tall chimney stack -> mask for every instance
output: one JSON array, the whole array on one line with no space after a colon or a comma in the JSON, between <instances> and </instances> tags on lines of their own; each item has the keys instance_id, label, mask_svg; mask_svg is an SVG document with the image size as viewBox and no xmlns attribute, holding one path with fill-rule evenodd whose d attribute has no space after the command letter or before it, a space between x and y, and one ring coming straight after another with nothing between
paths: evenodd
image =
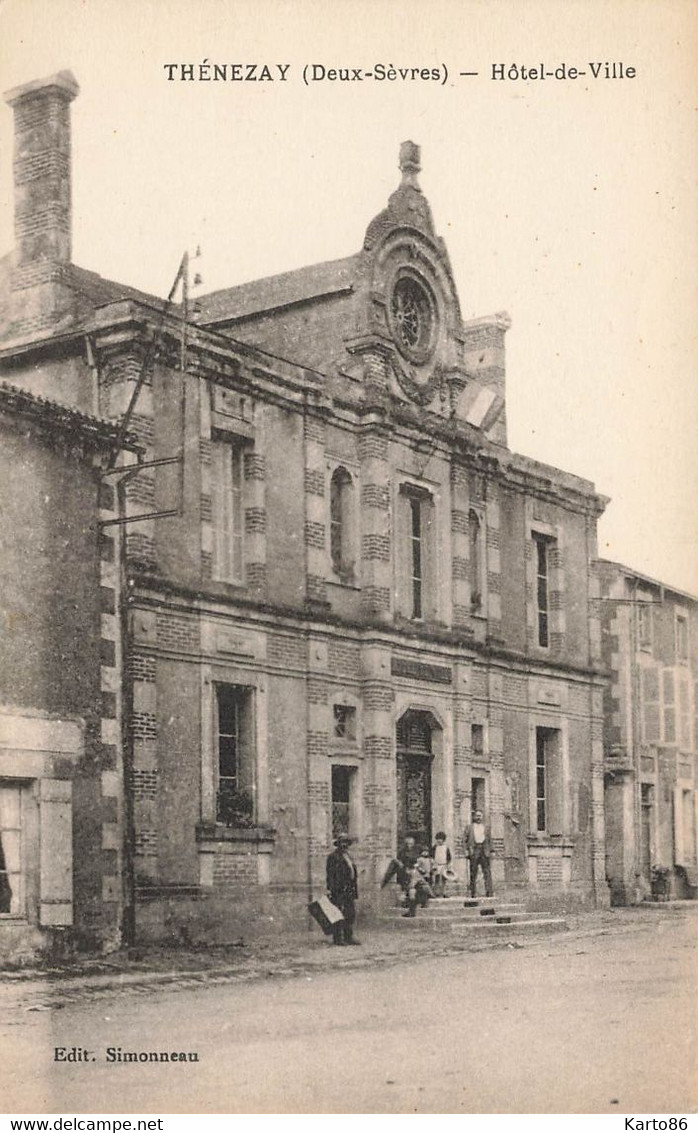
<instances>
[{"instance_id":1,"label":"tall chimney stack","mask_svg":"<svg viewBox=\"0 0 698 1133\"><path fill-rule=\"evenodd\" d=\"M70 103L80 90L72 72L62 71L47 78L30 82L7 92L4 99L14 109L14 213L15 247L11 287L13 295L11 335L22 337L51 328L56 329L70 318L72 303L68 269L71 258L71 148Z\"/></svg>"}]
</instances>

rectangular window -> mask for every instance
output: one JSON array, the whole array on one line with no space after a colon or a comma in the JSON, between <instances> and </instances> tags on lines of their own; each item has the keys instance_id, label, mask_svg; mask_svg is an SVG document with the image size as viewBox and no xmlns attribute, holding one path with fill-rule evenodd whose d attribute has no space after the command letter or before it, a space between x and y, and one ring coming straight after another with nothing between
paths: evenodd
<instances>
[{"instance_id":1,"label":"rectangular window","mask_svg":"<svg viewBox=\"0 0 698 1133\"><path fill-rule=\"evenodd\" d=\"M473 819L476 812L479 811L486 815L486 786L485 779L481 777L473 777L471 780L471 820Z\"/></svg>"},{"instance_id":2,"label":"rectangular window","mask_svg":"<svg viewBox=\"0 0 698 1133\"><path fill-rule=\"evenodd\" d=\"M471 744L473 756L482 756L484 753L484 726L481 724L473 724L471 727Z\"/></svg>"},{"instance_id":3,"label":"rectangular window","mask_svg":"<svg viewBox=\"0 0 698 1133\"><path fill-rule=\"evenodd\" d=\"M542 647L549 647L549 547L550 541L547 537L533 533L536 569L537 644Z\"/></svg>"},{"instance_id":4,"label":"rectangular window","mask_svg":"<svg viewBox=\"0 0 698 1133\"><path fill-rule=\"evenodd\" d=\"M681 662L687 662L688 658L688 620L686 616L677 614L675 622L675 651L677 660Z\"/></svg>"},{"instance_id":5,"label":"rectangular window","mask_svg":"<svg viewBox=\"0 0 698 1133\"><path fill-rule=\"evenodd\" d=\"M333 733L335 739L344 739L352 742L356 740L356 707L344 704L335 704L333 707L333 714L334 720Z\"/></svg>"},{"instance_id":6,"label":"rectangular window","mask_svg":"<svg viewBox=\"0 0 698 1133\"><path fill-rule=\"evenodd\" d=\"M24 910L24 885L21 834L22 836L21 811L21 788L2 784L0 788L0 915L20 915Z\"/></svg>"},{"instance_id":7,"label":"rectangular window","mask_svg":"<svg viewBox=\"0 0 698 1133\"><path fill-rule=\"evenodd\" d=\"M412 616L417 619L422 618L422 586L423 582L422 563L422 511L420 499L412 498L408 501L410 506L411 534L410 550L411 554L411 583L412 605Z\"/></svg>"},{"instance_id":8,"label":"rectangular window","mask_svg":"<svg viewBox=\"0 0 698 1133\"><path fill-rule=\"evenodd\" d=\"M470 509L468 516L469 562L470 593L471 613L484 614L485 605L484 600L485 582L484 559L484 520L474 509Z\"/></svg>"},{"instance_id":9,"label":"rectangular window","mask_svg":"<svg viewBox=\"0 0 698 1133\"><path fill-rule=\"evenodd\" d=\"M239 686L220 684L216 687L217 788L217 820L228 825L250 825L254 817L254 774L253 747L251 729L251 694L249 689Z\"/></svg>"},{"instance_id":10,"label":"rectangular window","mask_svg":"<svg viewBox=\"0 0 698 1133\"><path fill-rule=\"evenodd\" d=\"M213 563L213 574L215 579L228 582L240 583L244 581L243 544L244 519L243 480L243 446L228 440L214 440L212 451L212 517L214 536Z\"/></svg>"},{"instance_id":11,"label":"rectangular window","mask_svg":"<svg viewBox=\"0 0 698 1133\"><path fill-rule=\"evenodd\" d=\"M546 831L546 735L544 729L536 728L536 813L537 831Z\"/></svg>"},{"instance_id":12,"label":"rectangular window","mask_svg":"<svg viewBox=\"0 0 698 1133\"><path fill-rule=\"evenodd\" d=\"M642 650L651 650L652 646L652 609L650 601L639 600L637 607L637 624L638 648Z\"/></svg>"},{"instance_id":13,"label":"rectangular window","mask_svg":"<svg viewBox=\"0 0 698 1133\"><path fill-rule=\"evenodd\" d=\"M567 786L564 781L563 764L562 735L559 729L537 726L535 740L535 768L531 768L535 778L531 785L532 799L535 798L535 812L530 817L536 831L556 836L564 833L566 828L565 797Z\"/></svg>"},{"instance_id":14,"label":"rectangular window","mask_svg":"<svg viewBox=\"0 0 698 1133\"><path fill-rule=\"evenodd\" d=\"M335 839L340 834L353 834L352 809L356 768L333 764L331 771L332 835Z\"/></svg>"},{"instance_id":15,"label":"rectangular window","mask_svg":"<svg viewBox=\"0 0 698 1133\"><path fill-rule=\"evenodd\" d=\"M400 488L397 504L398 510L397 520L398 530L396 567L398 588L398 605L404 615L413 619L431 619L436 613L434 526L434 500L427 490L417 485L404 484Z\"/></svg>"}]
</instances>

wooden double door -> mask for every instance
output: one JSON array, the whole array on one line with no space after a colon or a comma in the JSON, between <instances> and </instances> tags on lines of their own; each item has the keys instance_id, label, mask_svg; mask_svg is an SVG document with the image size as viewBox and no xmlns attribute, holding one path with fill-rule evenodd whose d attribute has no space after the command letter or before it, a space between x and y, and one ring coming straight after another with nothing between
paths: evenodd
<instances>
[{"instance_id":1,"label":"wooden double door","mask_svg":"<svg viewBox=\"0 0 698 1133\"><path fill-rule=\"evenodd\" d=\"M397 758L397 790L398 846L402 844L403 839L408 835L414 836L419 850L424 846L430 847L432 843L431 792L431 755L398 753Z\"/></svg>"}]
</instances>

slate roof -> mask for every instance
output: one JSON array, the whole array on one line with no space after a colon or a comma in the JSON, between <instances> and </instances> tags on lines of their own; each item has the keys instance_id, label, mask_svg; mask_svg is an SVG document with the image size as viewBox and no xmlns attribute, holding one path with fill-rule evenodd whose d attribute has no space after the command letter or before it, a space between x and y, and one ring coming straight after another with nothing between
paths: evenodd
<instances>
[{"instance_id":1,"label":"slate roof","mask_svg":"<svg viewBox=\"0 0 698 1133\"><path fill-rule=\"evenodd\" d=\"M197 322L207 324L240 320L284 307L346 292L352 289L359 260L359 254L341 259L313 265L220 290L196 298L196 305L199 312Z\"/></svg>"}]
</instances>

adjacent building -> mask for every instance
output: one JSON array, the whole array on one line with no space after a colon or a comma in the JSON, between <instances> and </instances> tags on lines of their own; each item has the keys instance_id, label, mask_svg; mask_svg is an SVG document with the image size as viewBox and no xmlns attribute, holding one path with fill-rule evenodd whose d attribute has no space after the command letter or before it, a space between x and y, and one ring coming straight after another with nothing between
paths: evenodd
<instances>
[{"instance_id":1,"label":"adjacent building","mask_svg":"<svg viewBox=\"0 0 698 1133\"><path fill-rule=\"evenodd\" d=\"M123 910L123 789L118 557L114 540L100 533L100 521L114 517L101 485L101 471L117 431L106 423L3 382L0 388L0 550L2 649L0 653L0 959L21 959L39 952L116 947L121 938Z\"/></svg>"},{"instance_id":2,"label":"adjacent building","mask_svg":"<svg viewBox=\"0 0 698 1133\"><path fill-rule=\"evenodd\" d=\"M635 903L647 896L693 897L698 884L695 710L698 673L698 599L620 564L603 560L600 564L603 658L611 678L604 695L604 760L606 791L607 872L613 902L621 904Z\"/></svg>"},{"instance_id":3,"label":"adjacent building","mask_svg":"<svg viewBox=\"0 0 698 1133\"><path fill-rule=\"evenodd\" d=\"M307 898L324 888L324 858L340 830L355 836L363 909L380 908L379 878L406 832L427 843L443 828L465 873L463 832L474 808L487 810L493 830L495 884L549 902L607 903L604 824L603 671L595 525L606 503L589 481L518 455L507 447L505 369L506 314L463 321L448 254L418 183L420 149L408 141L400 149L400 182L354 255L173 305L72 265L70 253L70 102L78 90L73 76L65 72L7 95L15 115L16 250L3 262L1 372L25 389L113 423L111 454L103 466L105 490L124 534L123 647L123 861L125 924L145 939L224 940L305 923ZM138 453L123 449L129 429L137 439Z\"/></svg>"}]
</instances>

